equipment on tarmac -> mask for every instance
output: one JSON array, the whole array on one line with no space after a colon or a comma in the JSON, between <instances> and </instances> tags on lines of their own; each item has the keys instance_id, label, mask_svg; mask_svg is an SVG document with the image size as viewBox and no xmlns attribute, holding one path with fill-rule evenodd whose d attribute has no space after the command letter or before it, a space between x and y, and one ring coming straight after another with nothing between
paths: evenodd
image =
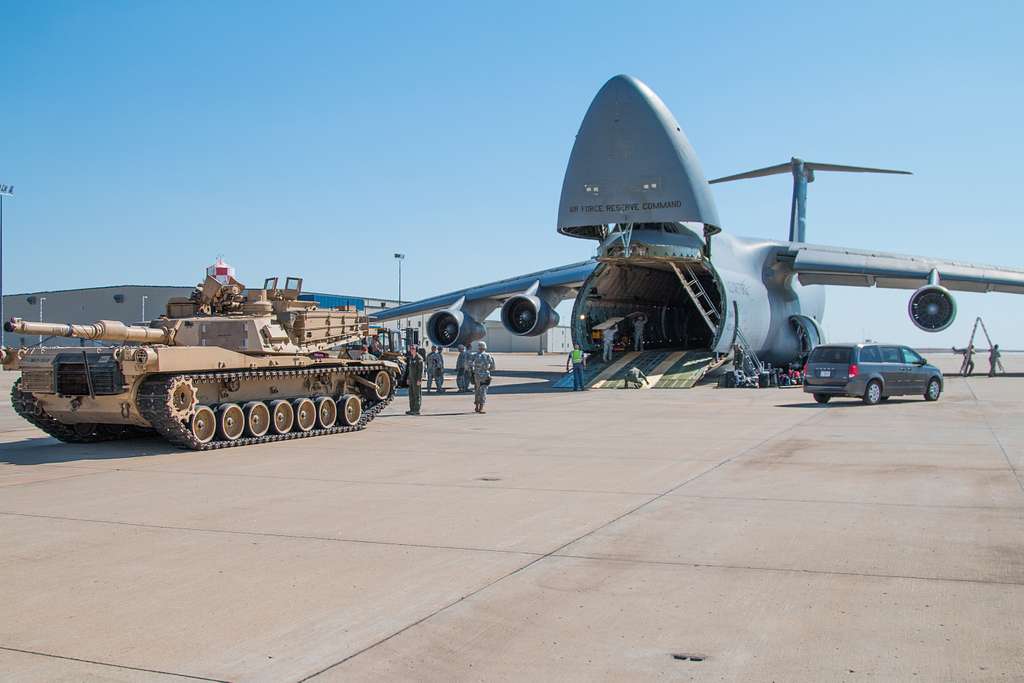
<instances>
[{"instance_id":1,"label":"equipment on tarmac","mask_svg":"<svg viewBox=\"0 0 1024 683\"><path fill-rule=\"evenodd\" d=\"M973 325L971 334L967 345L962 349L953 348L953 352L964 356L960 371L961 376L967 377L973 374L975 365L973 359L973 355L978 353L978 349L974 347L974 341L977 331L980 326L987 340L989 350L993 348L993 343L989 335L981 317L977 316Z\"/></svg>"},{"instance_id":2,"label":"equipment on tarmac","mask_svg":"<svg viewBox=\"0 0 1024 683\"><path fill-rule=\"evenodd\" d=\"M982 329L988 343L990 350L993 346L993 343L989 335L982 319L979 315L975 320L967 347L973 346L976 333L979 327Z\"/></svg>"},{"instance_id":3,"label":"equipment on tarmac","mask_svg":"<svg viewBox=\"0 0 1024 683\"><path fill-rule=\"evenodd\" d=\"M14 319L4 325L9 332L100 340L117 344L97 347L5 348L0 353L3 369L22 371L12 390L12 405L19 416L64 442L91 442L128 438L152 431L179 447L200 450L361 430L393 399L400 365L389 361L352 360L341 346L366 337L366 319L350 306L321 311L315 302L299 300L302 278L287 278L284 288L278 286L278 278L268 278L261 289L248 290L230 275L215 277L209 274L190 296L169 299L166 314L145 327L104 320L90 325L37 323Z\"/></svg>"}]
</instances>

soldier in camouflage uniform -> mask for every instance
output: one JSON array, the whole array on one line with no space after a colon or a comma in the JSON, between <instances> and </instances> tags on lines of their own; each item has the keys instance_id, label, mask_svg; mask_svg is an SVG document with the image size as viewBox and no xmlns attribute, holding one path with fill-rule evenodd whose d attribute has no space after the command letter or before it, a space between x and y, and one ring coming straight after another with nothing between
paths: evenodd
<instances>
[{"instance_id":1,"label":"soldier in camouflage uniform","mask_svg":"<svg viewBox=\"0 0 1024 683\"><path fill-rule=\"evenodd\" d=\"M435 345L426 358L427 378L427 390L429 393L432 383L438 393L443 392L444 359L439 347Z\"/></svg>"},{"instance_id":2,"label":"soldier in camouflage uniform","mask_svg":"<svg viewBox=\"0 0 1024 683\"><path fill-rule=\"evenodd\" d=\"M468 381L467 377L468 371L467 364L467 360L469 353L464 345L459 345L458 349L459 351L456 362L456 376L457 388L459 392L464 392L468 390Z\"/></svg>"},{"instance_id":3,"label":"soldier in camouflage uniform","mask_svg":"<svg viewBox=\"0 0 1024 683\"><path fill-rule=\"evenodd\" d=\"M483 414L486 400L487 390L491 380L491 373L495 368L495 362L492 356L486 350L486 344L483 342L479 342L479 351L474 355L471 366L475 385L475 412Z\"/></svg>"},{"instance_id":4,"label":"soldier in camouflage uniform","mask_svg":"<svg viewBox=\"0 0 1024 683\"><path fill-rule=\"evenodd\" d=\"M644 384L650 384L650 383L645 373L637 367L633 365L627 372L624 382L624 388L630 388L641 389Z\"/></svg>"},{"instance_id":5,"label":"soldier in camouflage uniform","mask_svg":"<svg viewBox=\"0 0 1024 683\"><path fill-rule=\"evenodd\" d=\"M469 391L471 386L475 386L475 381L473 371L473 363L479 351L474 349L474 345L472 341L467 349L465 360L466 374L466 381L467 391Z\"/></svg>"},{"instance_id":6,"label":"soldier in camouflage uniform","mask_svg":"<svg viewBox=\"0 0 1024 683\"><path fill-rule=\"evenodd\" d=\"M408 362L408 392L410 409L405 413L409 415L419 415L421 407L421 382L424 370L424 362L422 357L418 354L416 346L412 345L409 349Z\"/></svg>"}]
</instances>

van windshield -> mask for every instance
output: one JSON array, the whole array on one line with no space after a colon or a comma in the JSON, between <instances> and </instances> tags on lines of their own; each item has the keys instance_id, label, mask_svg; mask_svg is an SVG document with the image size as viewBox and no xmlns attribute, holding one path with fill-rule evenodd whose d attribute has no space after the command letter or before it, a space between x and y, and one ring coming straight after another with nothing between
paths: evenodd
<instances>
[{"instance_id":1,"label":"van windshield","mask_svg":"<svg viewBox=\"0 0 1024 683\"><path fill-rule=\"evenodd\" d=\"M847 347L823 346L818 346L812 352L809 360L811 363L834 364L849 364L851 356L851 349Z\"/></svg>"}]
</instances>

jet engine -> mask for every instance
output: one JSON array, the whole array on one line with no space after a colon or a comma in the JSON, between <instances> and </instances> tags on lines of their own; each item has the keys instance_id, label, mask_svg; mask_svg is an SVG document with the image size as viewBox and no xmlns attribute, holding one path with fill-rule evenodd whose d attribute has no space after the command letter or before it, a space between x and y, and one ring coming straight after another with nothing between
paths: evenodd
<instances>
[{"instance_id":1,"label":"jet engine","mask_svg":"<svg viewBox=\"0 0 1024 683\"><path fill-rule=\"evenodd\" d=\"M912 321L919 329L929 332L939 332L949 327L955 319L957 311L956 303L951 293L945 288L937 284L928 284L916 290L909 300L908 313Z\"/></svg>"},{"instance_id":2,"label":"jet engine","mask_svg":"<svg viewBox=\"0 0 1024 683\"><path fill-rule=\"evenodd\" d=\"M473 318L468 315L459 307L453 307L431 314L426 326L428 339L434 344L445 347L463 344L467 346L473 342L482 339L486 333L484 326Z\"/></svg>"},{"instance_id":3,"label":"jet engine","mask_svg":"<svg viewBox=\"0 0 1024 683\"><path fill-rule=\"evenodd\" d=\"M510 297L501 307L501 320L505 328L513 334L520 336L537 336L556 326L559 321L559 315L547 302L535 295L527 294L521 294Z\"/></svg>"}]
</instances>

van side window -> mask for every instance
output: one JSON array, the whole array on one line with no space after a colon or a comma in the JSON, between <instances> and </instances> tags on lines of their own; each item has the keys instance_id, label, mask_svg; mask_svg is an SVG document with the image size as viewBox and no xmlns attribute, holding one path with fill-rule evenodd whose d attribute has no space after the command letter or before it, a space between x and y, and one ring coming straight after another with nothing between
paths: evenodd
<instances>
[{"instance_id":1,"label":"van side window","mask_svg":"<svg viewBox=\"0 0 1024 683\"><path fill-rule=\"evenodd\" d=\"M898 347L885 346L880 348L883 362L890 363L903 363L902 355Z\"/></svg>"},{"instance_id":2,"label":"van side window","mask_svg":"<svg viewBox=\"0 0 1024 683\"><path fill-rule=\"evenodd\" d=\"M809 361L810 363L831 364L847 364L851 362L851 347L817 346L812 351Z\"/></svg>"},{"instance_id":3,"label":"van side window","mask_svg":"<svg viewBox=\"0 0 1024 683\"><path fill-rule=\"evenodd\" d=\"M905 363L914 364L923 361L922 357L912 349L905 347L901 347L903 358Z\"/></svg>"},{"instance_id":4,"label":"van side window","mask_svg":"<svg viewBox=\"0 0 1024 683\"><path fill-rule=\"evenodd\" d=\"M861 348L860 355L860 363L876 363L881 362L881 355L878 346L866 346Z\"/></svg>"}]
</instances>

